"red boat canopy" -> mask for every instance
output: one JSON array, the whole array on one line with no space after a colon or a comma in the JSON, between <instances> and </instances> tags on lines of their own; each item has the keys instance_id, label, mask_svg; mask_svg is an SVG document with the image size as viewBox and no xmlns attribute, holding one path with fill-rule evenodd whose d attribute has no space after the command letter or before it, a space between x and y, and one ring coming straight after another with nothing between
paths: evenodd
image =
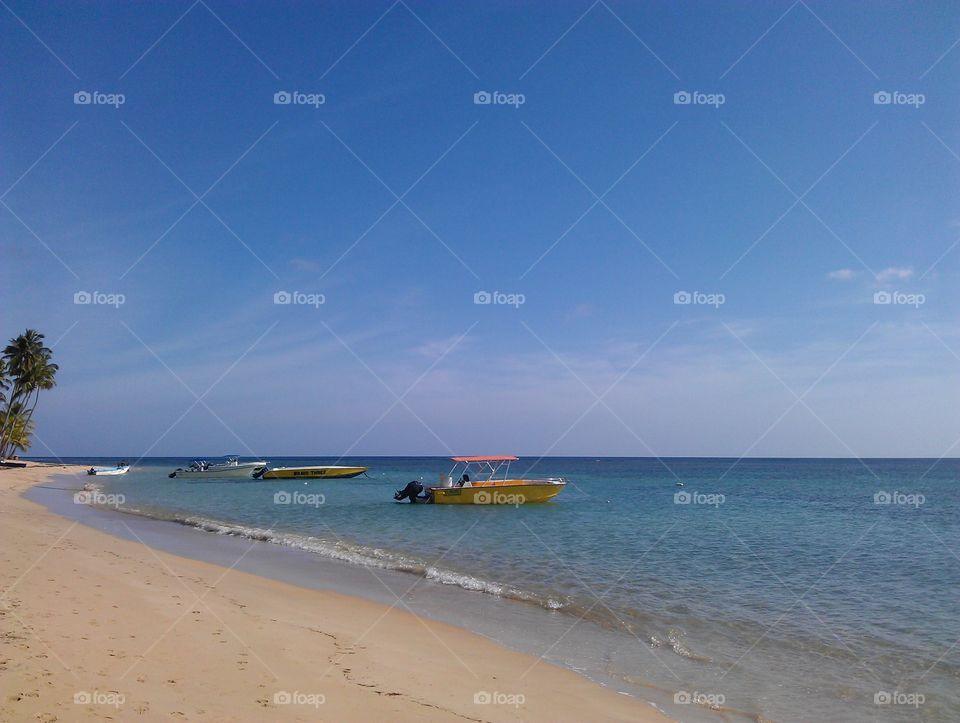
<instances>
[{"instance_id":1,"label":"red boat canopy","mask_svg":"<svg viewBox=\"0 0 960 723\"><path fill-rule=\"evenodd\" d=\"M452 461L459 462L482 462L505 461L517 461L519 458L515 456L462 456L460 457L451 457Z\"/></svg>"}]
</instances>

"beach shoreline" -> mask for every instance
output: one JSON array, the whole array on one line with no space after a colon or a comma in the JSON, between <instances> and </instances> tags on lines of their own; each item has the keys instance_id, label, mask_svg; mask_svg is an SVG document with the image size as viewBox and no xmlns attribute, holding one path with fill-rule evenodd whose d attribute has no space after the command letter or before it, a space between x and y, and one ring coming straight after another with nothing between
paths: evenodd
<instances>
[{"instance_id":1,"label":"beach shoreline","mask_svg":"<svg viewBox=\"0 0 960 723\"><path fill-rule=\"evenodd\" d=\"M81 466L32 464L26 468L0 471L0 539L5 563L0 573L3 685L0 718L7 720L79 720L121 717L238 720L368 719L382 715L401 720L670 720L648 703L610 690L574 672L505 647L462 628L415 616L406 610L331 591L319 591L153 549L139 542L119 538L62 517L21 495L58 474L77 474L78 487L84 480Z\"/></svg>"}]
</instances>

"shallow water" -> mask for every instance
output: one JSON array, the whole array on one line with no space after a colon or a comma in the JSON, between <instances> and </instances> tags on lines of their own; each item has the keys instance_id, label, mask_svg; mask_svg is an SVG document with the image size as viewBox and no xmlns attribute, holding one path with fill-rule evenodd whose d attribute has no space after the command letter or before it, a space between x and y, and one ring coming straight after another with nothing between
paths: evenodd
<instances>
[{"instance_id":1,"label":"shallow water","mask_svg":"<svg viewBox=\"0 0 960 723\"><path fill-rule=\"evenodd\" d=\"M960 460L750 460L678 459L545 458L529 474L565 477L571 483L553 503L515 507L401 505L393 503L391 493L414 477L432 481L451 464L438 458L351 458L340 463L370 466L370 476L347 480L203 481L168 479L166 474L189 459L146 459L121 478L97 478L105 493L123 494L124 509L225 535L261 539L300 557L312 556L424 582L414 593L420 607L430 595L461 607L474 598L481 609L499 598L522 600L518 619L537 621L549 634L524 638L527 648L647 698L652 688L699 695L701 702L777 720L955 720L960 718L960 645L960 609L960 501L956 489ZM333 463L323 458L271 458L276 465ZM697 706L671 706L670 714L690 720ZM487 626L484 634L509 638L508 626ZM526 471L525 459L513 471Z\"/></svg>"}]
</instances>

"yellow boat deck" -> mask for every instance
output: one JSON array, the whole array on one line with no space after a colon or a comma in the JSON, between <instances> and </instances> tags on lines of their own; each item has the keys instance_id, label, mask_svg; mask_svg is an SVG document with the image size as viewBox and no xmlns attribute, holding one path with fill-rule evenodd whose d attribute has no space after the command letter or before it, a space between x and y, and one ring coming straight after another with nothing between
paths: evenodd
<instances>
[{"instance_id":1,"label":"yellow boat deck","mask_svg":"<svg viewBox=\"0 0 960 723\"><path fill-rule=\"evenodd\" d=\"M561 480L496 479L472 482L462 487L430 487L434 504L469 504L484 505L495 504L516 505L545 502L556 496L567 484Z\"/></svg>"}]
</instances>

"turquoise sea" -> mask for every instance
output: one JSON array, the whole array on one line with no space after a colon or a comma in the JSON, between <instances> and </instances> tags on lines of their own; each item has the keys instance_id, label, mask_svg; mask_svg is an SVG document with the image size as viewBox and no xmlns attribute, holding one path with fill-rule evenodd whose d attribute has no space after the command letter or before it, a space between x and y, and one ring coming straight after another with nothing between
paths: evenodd
<instances>
[{"instance_id":1,"label":"turquoise sea","mask_svg":"<svg viewBox=\"0 0 960 723\"><path fill-rule=\"evenodd\" d=\"M349 480L199 481L167 478L167 473L190 458L143 459L123 478L96 478L127 513L181 523L180 533L212 541L215 534L270 543L301 565L316 559L316 578L335 588L339 569L369 570L372 582L381 575L406 576L415 590L408 599L425 608L428 598L451 600L447 618L588 674L622 691L657 701L670 715L687 720L711 717L710 706L752 720L960 720L960 460L863 460L576 458L522 459L513 472L566 478L570 484L553 503L515 507L394 504L391 493L413 478L431 483L453 466L445 458L348 458L338 463L370 467L369 475ZM335 463L335 458L267 458L274 465ZM509 628L512 617L544 633L538 636ZM83 458L82 465L117 461Z\"/></svg>"}]
</instances>

